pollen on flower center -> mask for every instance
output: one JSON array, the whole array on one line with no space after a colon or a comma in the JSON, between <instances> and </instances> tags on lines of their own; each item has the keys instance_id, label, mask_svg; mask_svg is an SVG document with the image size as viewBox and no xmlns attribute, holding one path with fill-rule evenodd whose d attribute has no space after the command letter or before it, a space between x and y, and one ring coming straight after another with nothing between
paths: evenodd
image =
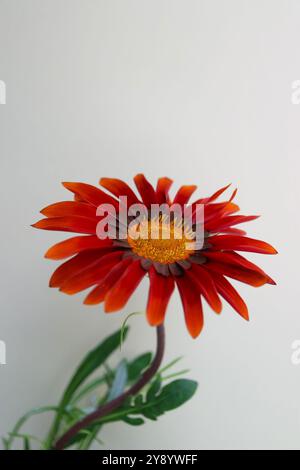
<instances>
[{"instance_id":1,"label":"pollen on flower center","mask_svg":"<svg viewBox=\"0 0 300 470\"><path fill-rule=\"evenodd\" d=\"M194 243L191 238L191 234L188 230L184 231L182 224L176 221L167 221L159 219L152 219L143 221L130 227L128 231L128 236L127 240L133 252L142 257L163 264L170 264L180 260L187 259L193 252Z\"/></svg>"}]
</instances>

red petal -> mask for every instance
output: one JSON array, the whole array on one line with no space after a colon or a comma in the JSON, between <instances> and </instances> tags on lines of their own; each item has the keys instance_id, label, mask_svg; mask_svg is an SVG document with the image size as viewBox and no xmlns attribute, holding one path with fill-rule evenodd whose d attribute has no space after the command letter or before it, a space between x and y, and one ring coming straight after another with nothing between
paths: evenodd
<instances>
[{"instance_id":1,"label":"red petal","mask_svg":"<svg viewBox=\"0 0 300 470\"><path fill-rule=\"evenodd\" d=\"M110 269L118 263L124 253L121 251L115 251L104 255L92 265L91 264L88 268L69 278L61 285L60 290L65 293L71 295L75 294L92 286L99 283L107 274Z\"/></svg>"},{"instance_id":2,"label":"red petal","mask_svg":"<svg viewBox=\"0 0 300 470\"><path fill-rule=\"evenodd\" d=\"M206 204L204 210L204 216L205 224L214 219L219 218L222 216L234 213L240 211L239 206L231 202L222 202L224 203L220 203ZM195 218L197 211L197 204L193 202L192 206L193 210L193 215Z\"/></svg>"},{"instance_id":3,"label":"red petal","mask_svg":"<svg viewBox=\"0 0 300 470\"><path fill-rule=\"evenodd\" d=\"M197 188L198 187L194 185L190 185L188 186L183 186L180 188L175 196L173 203L182 205L187 204L190 198Z\"/></svg>"},{"instance_id":4,"label":"red petal","mask_svg":"<svg viewBox=\"0 0 300 470\"><path fill-rule=\"evenodd\" d=\"M166 177L161 177L163 178L159 178L157 183L156 190L157 203L159 204L168 203L170 202L169 197L169 190L172 184L173 184L173 180L170 179Z\"/></svg>"},{"instance_id":5,"label":"red petal","mask_svg":"<svg viewBox=\"0 0 300 470\"><path fill-rule=\"evenodd\" d=\"M223 235L224 234L228 234L235 235L245 236L247 232L246 231L234 228L229 228L222 230Z\"/></svg>"},{"instance_id":6,"label":"red petal","mask_svg":"<svg viewBox=\"0 0 300 470\"><path fill-rule=\"evenodd\" d=\"M186 271L186 275L192 279L199 287L201 292L213 310L217 313L221 313L222 309L222 304L219 297L211 275L202 267L199 265L193 264L191 269Z\"/></svg>"},{"instance_id":7,"label":"red petal","mask_svg":"<svg viewBox=\"0 0 300 470\"><path fill-rule=\"evenodd\" d=\"M141 267L140 260L136 260L126 270L122 276L108 293L105 298L105 312L113 312L122 309L126 304L129 299L138 286L142 279L145 275L146 271Z\"/></svg>"},{"instance_id":8,"label":"red petal","mask_svg":"<svg viewBox=\"0 0 300 470\"><path fill-rule=\"evenodd\" d=\"M134 181L139 192L145 205L150 208L151 204L156 204L157 200L156 193L153 187L148 181L143 174L139 174L134 177Z\"/></svg>"},{"instance_id":9,"label":"red petal","mask_svg":"<svg viewBox=\"0 0 300 470\"><path fill-rule=\"evenodd\" d=\"M207 198L203 198L196 201L196 203L203 204L208 204L214 201L215 200L228 189L231 185L232 184L228 184L228 185L222 188L217 191L211 196Z\"/></svg>"},{"instance_id":10,"label":"red petal","mask_svg":"<svg viewBox=\"0 0 300 470\"><path fill-rule=\"evenodd\" d=\"M89 305L93 305L98 304L104 300L107 293L113 286L121 276L124 272L127 267L132 263L132 259L128 258L121 260L116 266L115 265L97 287L95 287L87 296L84 301L84 304Z\"/></svg>"},{"instance_id":11,"label":"red petal","mask_svg":"<svg viewBox=\"0 0 300 470\"><path fill-rule=\"evenodd\" d=\"M96 187L88 184L76 182L62 182L63 186L72 192L81 199L97 207L102 204L112 204L117 210L118 206L118 201L114 198Z\"/></svg>"},{"instance_id":12,"label":"red petal","mask_svg":"<svg viewBox=\"0 0 300 470\"><path fill-rule=\"evenodd\" d=\"M229 282L229 281L222 276L215 274L214 279L217 289L224 299L241 315L244 319L249 320L248 308L244 301L239 294Z\"/></svg>"},{"instance_id":13,"label":"red petal","mask_svg":"<svg viewBox=\"0 0 300 470\"><path fill-rule=\"evenodd\" d=\"M127 200L128 206L134 204L141 203L140 202L136 195L133 191L126 183L121 180L113 178L101 178L99 182L103 187L119 198L121 196L126 196Z\"/></svg>"},{"instance_id":14,"label":"red petal","mask_svg":"<svg viewBox=\"0 0 300 470\"><path fill-rule=\"evenodd\" d=\"M68 239L58 243L53 246L46 252L45 257L49 259L58 260L67 258L75 254L85 250L92 249L106 248L107 247L112 246L112 241L109 239L105 240L101 240L96 236L91 235L89 236L79 236Z\"/></svg>"},{"instance_id":15,"label":"red petal","mask_svg":"<svg viewBox=\"0 0 300 470\"><path fill-rule=\"evenodd\" d=\"M226 216L210 222L206 224L205 228L209 231L217 231L219 232L230 227L243 223L249 222L257 219L260 216L250 216L237 215L233 216Z\"/></svg>"},{"instance_id":16,"label":"red petal","mask_svg":"<svg viewBox=\"0 0 300 470\"><path fill-rule=\"evenodd\" d=\"M202 330L204 322L203 315L202 304L200 294L195 284L190 281L185 275L181 277L177 277L175 278L181 298L183 306L185 316L185 320L187 328L191 336L195 338L199 335Z\"/></svg>"},{"instance_id":17,"label":"red petal","mask_svg":"<svg viewBox=\"0 0 300 470\"><path fill-rule=\"evenodd\" d=\"M95 207L87 203L74 201L64 201L49 205L40 211L44 216L49 217L77 216L87 217L90 218L95 219L96 215L96 211Z\"/></svg>"},{"instance_id":18,"label":"red petal","mask_svg":"<svg viewBox=\"0 0 300 470\"><path fill-rule=\"evenodd\" d=\"M262 269L242 256L234 252L214 252L208 251L203 254L204 256L215 261L227 264L231 264L237 266L241 266L244 268L255 271L265 276L270 284L276 284Z\"/></svg>"},{"instance_id":19,"label":"red petal","mask_svg":"<svg viewBox=\"0 0 300 470\"><path fill-rule=\"evenodd\" d=\"M204 213L205 223L207 223L213 219L218 218L226 214L230 214L239 211L239 206L231 202L227 202L223 203L218 203L209 205L205 205Z\"/></svg>"},{"instance_id":20,"label":"red petal","mask_svg":"<svg viewBox=\"0 0 300 470\"><path fill-rule=\"evenodd\" d=\"M46 230L59 231L71 232L80 233L91 234L95 234L96 230L97 220L90 219L90 218L74 216L68 217L58 217L43 219L32 225L35 228Z\"/></svg>"},{"instance_id":21,"label":"red petal","mask_svg":"<svg viewBox=\"0 0 300 470\"><path fill-rule=\"evenodd\" d=\"M268 278L264 275L258 272L246 269L241 267L209 261L205 264L205 268L216 273L230 277L239 281L250 285L254 287L260 287L268 282Z\"/></svg>"},{"instance_id":22,"label":"red petal","mask_svg":"<svg viewBox=\"0 0 300 470\"><path fill-rule=\"evenodd\" d=\"M174 289L174 281L172 276L163 276L157 273L154 267L151 267L149 272L150 282L150 287L148 299L147 310L147 318L150 325L156 326L162 324L164 320L166 311L169 301Z\"/></svg>"},{"instance_id":23,"label":"red petal","mask_svg":"<svg viewBox=\"0 0 300 470\"><path fill-rule=\"evenodd\" d=\"M58 267L54 272L51 278L49 283L50 287L58 287L62 284L69 278L73 276L92 265L100 259L107 251L112 249L101 249L99 250L85 251L75 256Z\"/></svg>"},{"instance_id":24,"label":"red petal","mask_svg":"<svg viewBox=\"0 0 300 470\"><path fill-rule=\"evenodd\" d=\"M223 249L239 251L243 251L254 252L264 254L277 254L277 251L270 245L266 242L246 237L239 236L223 235L209 237L208 242L212 245L214 249Z\"/></svg>"}]
</instances>

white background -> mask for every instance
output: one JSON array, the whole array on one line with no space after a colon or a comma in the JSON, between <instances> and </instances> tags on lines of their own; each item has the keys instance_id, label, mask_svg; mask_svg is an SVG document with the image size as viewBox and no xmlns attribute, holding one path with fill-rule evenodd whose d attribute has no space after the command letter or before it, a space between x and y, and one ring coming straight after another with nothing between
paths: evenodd
<instances>
[{"instance_id":1,"label":"white background","mask_svg":"<svg viewBox=\"0 0 300 470\"><path fill-rule=\"evenodd\" d=\"M251 323L245 322L226 305L220 318L206 307L204 333L196 340L192 340L185 329L182 310L177 294L172 300L167 317L167 360L184 354L181 366L191 368L189 376L199 381L198 393L186 406L140 428L117 424L107 426L101 436L107 448L231 449L300 448L300 366L291 365L292 341L300 338L299 285L299 223L297 203L299 199L299 138L300 106L291 104L291 83L300 78L300 4L298 0L53 0L0 0L0 78L7 84L7 105L0 105L1 211L1 298L0 338L7 344L7 365L0 367L0 435L9 431L19 416L32 407L56 403L71 372L84 353L106 335L117 329L127 313L144 309L147 289L146 282L123 312L106 317L101 306L92 308L81 305L83 295L70 297L48 288L48 280L57 263L43 259L45 249L67 235L33 230L29 225L39 219L38 211L47 204L70 198L60 181L82 181L96 185L101 176L120 177L130 182L136 173L143 172L154 182L158 176L173 177L177 185L197 183L200 195L208 195L230 181L239 188L237 200L245 214L262 214L262 218L248 226L249 235L269 241L280 251L279 257L251 256L279 282L277 287L269 286L257 289L241 285L240 290L250 309ZM122 353L130 357L154 346L154 332L141 316L131 319L131 335ZM40 435L48 428L50 416L32 421L28 431Z\"/></svg>"}]
</instances>

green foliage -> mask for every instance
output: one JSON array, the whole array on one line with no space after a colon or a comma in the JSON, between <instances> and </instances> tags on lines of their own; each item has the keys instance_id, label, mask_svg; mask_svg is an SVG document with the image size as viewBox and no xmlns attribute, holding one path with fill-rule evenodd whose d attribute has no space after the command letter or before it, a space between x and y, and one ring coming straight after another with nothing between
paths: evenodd
<instances>
[{"instance_id":1,"label":"green foliage","mask_svg":"<svg viewBox=\"0 0 300 470\"><path fill-rule=\"evenodd\" d=\"M197 388L197 383L194 381L186 379L178 379L161 388L161 381L158 376L153 382L147 392L146 395L140 394L135 398L130 406L125 406L115 413L115 416L111 415L104 418L105 423L111 420L118 420L118 413L120 413L120 417L124 420L124 415L127 420L128 424L132 424L127 419L131 420L131 415L141 415L146 418L151 420L155 420L166 412L175 409L179 407L192 398Z\"/></svg>"},{"instance_id":2,"label":"green foliage","mask_svg":"<svg viewBox=\"0 0 300 470\"><path fill-rule=\"evenodd\" d=\"M122 360L114 369L106 362L120 345L121 337L125 340L129 329L123 325L122 329L116 332L103 341L86 356L76 369L63 394L58 406L49 406L35 409L25 414L16 424L13 430L2 440L4 448L9 451L12 447L15 439L20 439L24 451L31 449L34 442L41 449L47 449L52 448L58 437L68 430L71 426L103 404L116 398L137 381L150 364L153 355L149 352L140 355L130 361ZM182 405L194 395L198 384L194 381L185 379L178 379L163 385L165 381L187 372L184 370L164 377L163 373L175 365L182 358L177 358L159 371L153 379L138 395L126 399L118 409L82 430L68 443L67 448L88 449L94 441L103 444L97 437L100 430L107 423L119 421L132 426L139 426L145 423L145 420L156 420L165 413ZM21 430L28 420L35 415L49 412L55 413L54 420L47 437L43 441ZM90 375L99 369L100 374L88 381Z\"/></svg>"},{"instance_id":3,"label":"green foliage","mask_svg":"<svg viewBox=\"0 0 300 470\"><path fill-rule=\"evenodd\" d=\"M66 389L59 405L59 410L49 433L46 446L50 448L57 436L64 410L81 384L98 368L105 363L107 359L118 347L120 343L121 331L119 330L100 343L97 347L90 351L77 368ZM122 334L123 336L123 341L126 337L128 332L128 328L123 328Z\"/></svg>"},{"instance_id":4,"label":"green foliage","mask_svg":"<svg viewBox=\"0 0 300 470\"><path fill-rule=\"evenodd\" d=\"M70 400L78 388L86 379L90 375L105 362L110 355L117 349L120 343L120 331L118 331L102 342L85 357L75 372L68 385L63 396L61 403L62 406L66 405ZM125 328L123 332L123 341L126 337L128 332L128 328Z\"/></svg>"},{"instance_id":5,"label":"green foliage","mask_svg":"<svg viewBox=\"0 0 300 470\"><path fill-rule=\"evenodd\" d=\"M139 356L132 361L128 363L127 369L128 371L128 378L129 382L133 382L137 380L145 369L150 365L152 357L152 353L150 351Z\"/></svg>"}]
</instances>

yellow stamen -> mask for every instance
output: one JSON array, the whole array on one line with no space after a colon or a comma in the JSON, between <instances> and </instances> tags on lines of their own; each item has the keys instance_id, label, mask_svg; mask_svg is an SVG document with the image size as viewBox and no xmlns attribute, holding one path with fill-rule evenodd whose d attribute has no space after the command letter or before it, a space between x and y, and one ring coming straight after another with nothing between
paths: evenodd
<instances>
[{"instance_id":1,"label":"yellow stamen","mask_svg":"<svg viewBox=\"0 0 300 470\"><path fill-rule=\"evenodd\" d=\"M191 238L191 231L184 230L182 223L176 220L170 221L165 218L155 218L157 219L146 220L134 225L129 228L127 240L133 252L142 257L163 264L170 264L180 260L187 259L194 251L194 244Z\"/></svg>"}]
</instances>

